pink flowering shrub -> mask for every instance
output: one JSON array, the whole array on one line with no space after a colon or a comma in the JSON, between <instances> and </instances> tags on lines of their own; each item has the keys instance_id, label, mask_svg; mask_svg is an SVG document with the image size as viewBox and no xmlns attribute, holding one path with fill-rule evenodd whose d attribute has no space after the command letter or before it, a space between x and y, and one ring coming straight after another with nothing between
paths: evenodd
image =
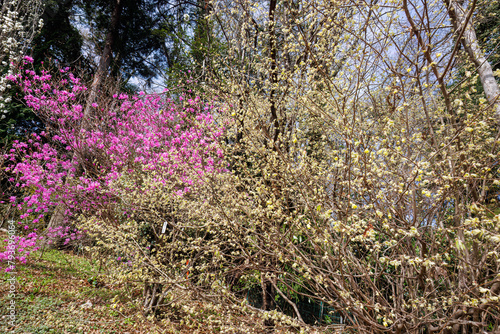
<instances>
[{"instance_id":1,"label":"pink flowering shrub","mask_svg":"<svg viewBox=\"0 0 500 334\"><path fill-rule=\"evenodd\" d=\"M184 93L174 100L161 94L143 94L130 96L126 94L116 94L106 102L102 99L86 106L87 87L67 69L61 69L59 79L44 71L40 74L22 67L18 73L9 77L10 81L22 88L27 106L33 109L46 124L46 130L38 134L32 134L25 142L15 141L12 148L3 158L7 163L5 170L11 174L10 181L25 194L22 198L11 197L10 201L22 213L20 218L24 221L27 229L43 228L39 223L47 223L46 216L59 206L63 207L66 224L79 213L105 214L110 207L116 208L118 201L114 187L115 181L137 170L155 172L156 182L175 185L173 190L178 197L191 192L196 185L196 176L217 172L217 165L223 154L216 141L224 130L215 124L210 112L214 107L197 97L191 98ZM57 231L49 231L49 235L57 235L67 242L77 239L81 232L74 232L68 224ZM128 214L135 209L133 203L128 205L119 204L123 214ZM38 241L36 232L32 232L30 237L33 242ZM135 190L132 183L129 191ZM30 59L25 58L25 65Z\"/></svg>"},{"instance_id":2,"label":"pink flowering shrub","mask_svg":"<svg viewBox=\"0 0 500 334\"><path fill-rule=\"evenodd\" d=\"M0 252L0 262L5 261L11 261L14 259L18 261L19 263L24 264L27 262L27 257L33 252L37 251L40 248L37 245L37 239L43 239L43 237L39 237L36 233L37 232L33 232L24 237L16 236L12 235L12 241L7 248L6 252ZM9 266L4 270L7 272L12 271L13 267ZM8 242L9 240L5 238L4 242Z\"/></svg>"}]
</instances>

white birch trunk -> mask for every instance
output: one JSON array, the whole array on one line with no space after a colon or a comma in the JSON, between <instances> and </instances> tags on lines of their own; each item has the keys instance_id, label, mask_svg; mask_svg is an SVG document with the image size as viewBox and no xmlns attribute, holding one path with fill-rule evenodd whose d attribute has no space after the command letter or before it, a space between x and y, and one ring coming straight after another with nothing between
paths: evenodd
<instances>
[{"instance_id":1,"label":"white birch trunk","mask_svg":"<svg viewBox=\"0 0 500 334\"><path fill-rule=\"evenodd\" d=\"M500 89L498 84L495 80L491 64L488 61L481 49L478 42L475 30L470 19L468 19L465 8L455 0L444 0L447 7L449 16L453 23L456 33L459 34L463 31L461 42L469 57L476 67L487 99L489 103L493 107L497 123L500 124Z\"/></svg>"}]
</instances>

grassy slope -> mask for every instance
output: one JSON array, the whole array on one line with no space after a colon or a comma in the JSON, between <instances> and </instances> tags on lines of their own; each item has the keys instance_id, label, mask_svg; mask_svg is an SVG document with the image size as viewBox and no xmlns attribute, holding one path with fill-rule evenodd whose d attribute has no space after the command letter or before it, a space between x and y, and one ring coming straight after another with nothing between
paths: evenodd
<instances>
[{"instance_id":1,"label":"grassy slope","mask_svg":"<svg viewBox=\"0 0 500 334\"><path fill-rule=\"evenodd\" d=\"M11 275L0 273L0 312L2 318L0 322L0 333L127 333L150 333L161 332L157 326L143 318L131 297L140 293L122 285L98 284L90 284L99 281L89 279L97 275L98 265L83 257L77 256L54 250L45 251L41 259L39 254L35 254L28 264L17 267L16 316L16 324L14 328L8 326L7 320L4 316L7 312L7 305L10 301L7 295L8 284L6 280ZM93 305L88 308L82 306L89 302Z\"/></svg>"},{"instance_id":2,"label":"grassy slope","mask_svg":"<svg viewBox=\"0 0 500 334\"><path fill-rule=\"evenodd\" d=\"M85 257L57 250L49 250L42 254L38 253L33 254L27 264L17 266L16 315L16 327L8 327L7 307L10 302L8 295L9 286L7 282L10 275L0 271L0 333L89 333L118 333L122 334L151 333L266 333L261 324L263 320L251 312L242 313L236 310L224 308L219 305L203 302L182 292L172 291L168 304L162 311L163 315L162 319L146 319L142 314L138 303L142 294L142 285L104 283L99 277L99 263ZM298 332L296 326L276 326L274 333ZM90 302L92 306L88 308L83 307ZM0 238L5 239L5 233Z\"/></svg>"}]
</instances>

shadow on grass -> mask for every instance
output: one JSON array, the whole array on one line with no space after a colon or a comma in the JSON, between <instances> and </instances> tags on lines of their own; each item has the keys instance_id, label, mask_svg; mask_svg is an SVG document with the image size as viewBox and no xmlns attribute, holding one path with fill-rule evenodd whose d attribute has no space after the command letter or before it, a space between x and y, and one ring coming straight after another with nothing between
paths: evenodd
<instances>
[{"instance_id":1,"label":"shadow on grass","mask_svg":"<svg viewBox=\"0 0 500 334\"><path fill-rule=\"evenodd\" d=\"M144 331L133 330L133 326L142 320L135 306L127 296L127 292L123 287L102 285L98 286L89 283L89 279L98 276L97 266L87 259L83 257L54 250L46 250L40 259L35 253L27 264L17 266L15 275L16 281L16 290L13 300L9 295L7 279L13 275L5 273L0 273L0 333L140 333ZM12 300L15 302L16 310L15 327L9 327L5 314ZM143 332L152 333L158 332L152 329Z\"/></svg>"}]
</instances>

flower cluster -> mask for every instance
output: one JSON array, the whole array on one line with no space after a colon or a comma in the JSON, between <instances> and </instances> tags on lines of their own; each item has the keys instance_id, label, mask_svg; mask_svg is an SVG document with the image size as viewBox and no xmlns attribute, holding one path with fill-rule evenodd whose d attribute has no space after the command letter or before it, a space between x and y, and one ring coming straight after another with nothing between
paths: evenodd
<instances>
[{"instance_id":1,"label":"flower cluster","mask_svg":"<svg viewBox=\"0 0 500 334\"><path fill-rule=\"evenodd\" d=\"M32 70L21 67L17 74L9 76L11 83L23 88L25 103L46 121L47 128L39 134L33 134L25 141L14 141L12 148L3 158L9 163L5 170L11 174L10 181L26 195L21 198L11 197L12 205L22 212L20 219L29 222L25 228L33 228L46 221L46 216L58 208L64 216L65 228L51 234L64 239L66 243L78 237L76 233L71 233L67 224L75 215L86 213L101 215L118 206L120 200L116 192L117 181L138 171L151 173L158 184L173 184L172 192L180 197L192 191L199 181L199 177L216 171L216 162L224 156L216 141L224 130L215 124L210 112L214 105L203 101L200 97L191 97L186 93L173 99L161 94L148 94L142 93L138 95L116 94L107 102L93 102L88 106L80 102L85 99L87 87L67 69L62 69L59 80L44 70L39 75ZM120 214L128 215L135 209L134 204L120 205ZM136 191L140 186L138 182L128 185L126 191ZM25 57L25 62L33 62L31 58Z\"/></svg>"},{"instance_id":2,"label":"flower cluster","mask_svg":"<svg viewBox=\"0 0 500 334\"><path fill-rule=\"evenodd\" d=\"M30 253L37 251L39 248L37 245L37 241L43 239L43 236L38 236L36 232L32 232L25 237L13 236L13 242L10 243L11 248L4 252L0 252L0 262L7 261L12 254L16 260L20 263L25 264ZM11 270L11 266L4 269L7 272ZM3 241L8 243L8 238Z\"/></svg>"},{"instance_id":3,"label":"flower cluster","mask_svg":"<svg viewBox=\"0 0 500 334\"><path fill-rule=\"evenodd\" d=\"M0 94L0 112L0 119L5 119L8 111L4 109L6 103L10 103L10 96L4 93L9 90L11 86L7 77L13 74L15 70L15 63L20 59L26 47L27 47L37 31L42 26L43 22L40 18L43 6L41 0L11 0L9 1L3 1L0 5L0 73L5 74L0 76Z\"/></svg>"}]
</instances>

